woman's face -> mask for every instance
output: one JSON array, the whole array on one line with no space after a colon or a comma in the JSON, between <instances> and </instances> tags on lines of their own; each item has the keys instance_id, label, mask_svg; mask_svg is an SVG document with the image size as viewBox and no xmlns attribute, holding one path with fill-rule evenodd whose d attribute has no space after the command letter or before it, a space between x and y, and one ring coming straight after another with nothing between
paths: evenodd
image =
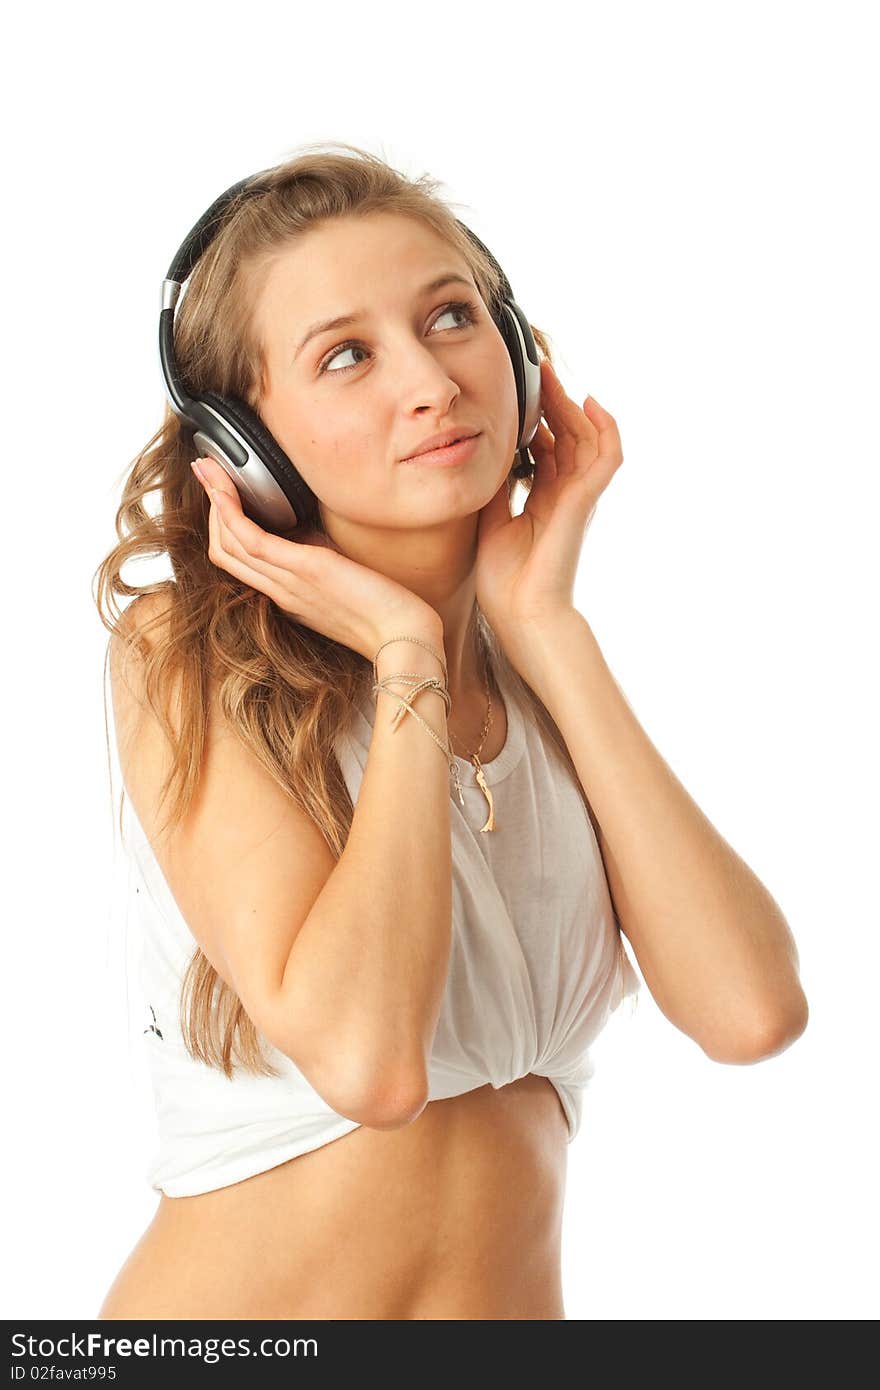
<instances>
[{"instance_id":1,"label":"woman's face","mask_svg":"<svg viewBox=\"0 0 880 1390\"><path fill-rule=\"evenodd\" d=\"M262 419L320 501L323 520L333 540L355 539L359 528L416 531L457 522L476 513L493 497L514 464L518 418L515 382L508 352L464 260L433 229L415 220L388 212L322 222L276 259L263 284L254 311L267 362L267 392L257 404ZM455 466L435 467L405 462L429 435L462 426L481 434L469 460ZM353 322L313 331L316 323L349 314ZM428 286L446 275L460 277L434 289Z\"/></svg>"}]
</instances>

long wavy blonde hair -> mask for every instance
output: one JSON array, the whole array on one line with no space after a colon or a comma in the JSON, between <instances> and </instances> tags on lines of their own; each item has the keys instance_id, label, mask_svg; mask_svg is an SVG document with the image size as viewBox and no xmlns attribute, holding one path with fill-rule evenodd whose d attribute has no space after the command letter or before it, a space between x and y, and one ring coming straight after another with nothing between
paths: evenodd
<instances>
[{"instance_id":1,"label":"long wavy blonde hair","mask_svg":"<svg viewBox=\"0 0 880 1390\"><path fill-rule=\"evenodd\" d=\"M193 430L167 406L163 423L129 466L115 520L117 541L93 575L93 595L103 626L122 640L124 656L135 648L142 693L169 742L173 756L160 793L160 807L171 801L158 835L183 821L196 793L206 737L210 688L228 725L291 798L315 820L337 860L346 844L354 809L332 747L372 680L371 663L358 653L291 619L267 596L214 565L208 558L208 498L189 467L196 454ZM258 176L265 192L229 206L221 229L192 272L175 319L175 352L182 376L192 395L208 391L241 397L257 412L267 373L264 351L253 321L256 287L271 258L300 238L316 221L383 210L420 220L443 236L467 262L486 305L500 294L497 269L465 233L427 174L413 180L357 146L333 141L336 152L311 147ZM260 1036L238 997L196 946L184 975L180 997L180 1026L189 1054L231 1077L235 1064L255 1074L278 1075L262 1051ZM594 829L596 824L562 735L543 703L513 668L477 604L473 620L492 672L499 672L573 775ZM127 560L168 557L174 578L137 587L120 575ZM145 624L126 623L117 598L160 594L159 613ZM531 325L539 349L552 361L547 335ZM151 494L158 504L148 511L144 500Z\"/></svg>"}]
</instances>

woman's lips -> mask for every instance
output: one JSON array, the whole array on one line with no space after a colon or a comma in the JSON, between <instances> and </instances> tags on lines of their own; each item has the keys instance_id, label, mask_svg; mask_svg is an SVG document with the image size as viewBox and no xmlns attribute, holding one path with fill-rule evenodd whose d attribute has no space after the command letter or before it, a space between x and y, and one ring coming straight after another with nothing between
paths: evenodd
<instances>
[{"instance_id":1,"label":"woman's lips","mask_svg":"<svg viewBox=\"0 0 880 1390\"><path fill-rule=\"evenodd\" d=\"M413 456L402 461L408 464L422 464L439 466L448 465L453 465L464 462L471 457L481 436L477 434L450 445Z\"/></svg>"}]
</instances>

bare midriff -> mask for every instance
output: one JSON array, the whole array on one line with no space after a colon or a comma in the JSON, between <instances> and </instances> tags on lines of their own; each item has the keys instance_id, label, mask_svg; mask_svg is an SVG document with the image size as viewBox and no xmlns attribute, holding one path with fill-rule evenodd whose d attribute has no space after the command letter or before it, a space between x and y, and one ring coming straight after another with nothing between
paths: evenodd
<instances>
[{"instance_id":1,"label":"bare midriff","mask_svg":"<svg viewBox=\"0 0 880 1390\"><path fill-rule=\"evenodd\" d=\"M462 1095L430 1102L414 1122L396 1129L378 1130L362 1126L329 1143L243 1181L192 1197L161 1197L154 1217L114 1281L97 1316L103 1319L562 1319L561 1238L569 1130L558 1094L548 1078L530 1074L500 1089L485 1085Z\"/></svg>"}]
</instances>

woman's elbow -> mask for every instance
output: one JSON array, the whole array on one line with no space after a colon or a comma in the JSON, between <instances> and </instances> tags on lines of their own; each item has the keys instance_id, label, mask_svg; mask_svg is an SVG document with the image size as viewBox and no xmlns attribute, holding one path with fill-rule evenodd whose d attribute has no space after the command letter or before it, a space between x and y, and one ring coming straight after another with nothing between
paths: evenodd
<instances>
[{"instance_id":1,"label":"woman's elbow","mask_svg":"<svg viewBox=\"0 0 880 1390\"><path fill-rule=\"evenodd\" d=\"M399 1078L388 1074L367 1084L349 1088L335 1098L333 1108L343 1115L356 1120L365 1127L386 1130L400 1128L415 1121L428 1103L428 1083L426 1074L407 1073Z\"/></svg>"},{"instance_id":2,"label":"woman's elbow","mask_svg":"<svg viewBox=\"0 0 880 1390\"><path fill-rule=\"evenodd\" d=\"M722 1047L703 1048L713 1061L731 1064L748 1064L770 1059L786 1050L805 1032L809 1019L809 1007L804 991L799 991L798 997L785 1009L765 1013L748 1031L744 1031L732 1042Z\"/></svg>"}]
</instances>

